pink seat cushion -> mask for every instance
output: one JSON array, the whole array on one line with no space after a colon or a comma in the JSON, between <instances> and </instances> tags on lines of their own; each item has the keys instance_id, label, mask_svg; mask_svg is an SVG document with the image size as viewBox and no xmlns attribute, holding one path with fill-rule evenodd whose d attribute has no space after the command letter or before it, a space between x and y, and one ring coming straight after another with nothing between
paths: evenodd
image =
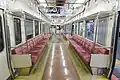
<instances>
[{"instance_id":1,"label":"pink seat cushion","mask_svg":"<svg viewBox=\"0 0 120 80\"><path fill-rule=\"evenodd\" d=\"M81 37L77 35L73 35L70 39L69 41L72 46L80 57L88 64L90 63L91 54L93 53L98 54L109 54L109 50L100 46L101 45L95 44L93 42ZM94 48L94 44L95 46L98 48Z\"/></svg>"},{"instance_id":2,"label":"pink seat cushion","mask_svg":"<svg viewBox=\"0 0 120 80\"><path fill-rule=\"evenodd\" d=\"M113 73L111 79L112 80L120 80L120 78L117 78Z\"/></svg>"},{"instance_id":3,"label":"pink seat cushion","mask_svg":"<svg viewBox=\"0 0 120 80\"><path fill-rule=\"evenodd\" d=\"M32 56L32 62L35 63L36 63L36 62L38 58L41 54L43 50L49 39L50 38L45 38L42 36L36 36L36 37L28 40L27 43L24 44L14 49L13 52L16 54L31 54Z\"/></svg>"}]
</instances>

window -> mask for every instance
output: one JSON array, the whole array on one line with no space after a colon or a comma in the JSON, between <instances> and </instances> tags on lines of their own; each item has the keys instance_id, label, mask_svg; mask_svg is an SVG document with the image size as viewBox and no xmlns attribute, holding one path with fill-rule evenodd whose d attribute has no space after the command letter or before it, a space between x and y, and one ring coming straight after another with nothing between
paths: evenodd
<instances>
[{"instance_id":1,"label":"window","mask_svg":"<svg viewBox=\"0 0 120 80\"><path fill-rule=\"evenodd\" d=\"M41 21L40 23L40 35L41 33Z\"/></svg>"},{"instance_id":2,"label":"window","mask_svg":"<svg viewBox=\"0 0 120 80\"><path fill-rule=\"evenodd\" d=\"M39 33L39 22L37 21L35 21L35 35L38 35Z\"/></svg>"},{"instance_id":3,"label":"window","mask_svg":"<svg viewBox=\"0 0 120 80\"><path fill-rule=\"evenodd\" d=\"M80 36L81 35L82 37L83 33L83 22L79 22L78 32Z\"/></svg>"},{"instance_id":4,"label":"window","mask_svg":"<svg viewBox=\"0 0 120 80\"><path fill-rule=\"evenodd\" d=\"M75 26L73 22L72 24L71 35L74 35L75 31Z\"/></svg>"},{"instance_id":5,"label":"window","mask_svg":"<svg viewBox=\"0 0 120 80\"><path fill-rule=\"evenodd\" d=\"M16 45L17 45L22 42L21 29L21 23L20 19L16 18L14 18L14 24L15 36L15 41Z\"/></svg>"},{"instance_id":6,"label":"window","mask_svg":"<svg viewBox=\"0 0 120 80\"><path fill-rule=\"evenodd\" d=\"M33 20L27 19L26 21L25 19L25 24L26 36L27 40L33 37Z\"/></svg>"},{"instance_id":7,"label":"window","mask_svg":"<svg viewBox=\"0 0 120 80\"><path fill-rule=\"evenodd\" d=\"M2 24L2 19L0 15L0 53L4 48L4 42L3 37Z\"/></svg>"},{"instance_id":8,"label":"window","mask_svg":"<svg viewBox=\"0 0 120 80\"><path fill-rule=\"evenodd\" d=\"M41 23L41 33L43 33L43 23Z\"/></svg>"},{"instance_id":9,"label":"window","mask_svg":"<svg viewBox=\"0 0 120 80\"><path fill-rule=\"evenodd\" d=\"M42 26L43 30L42 31L44 34L45 30L45 24L43 22Z\"/></svg>"},{"instance_id":10,"label":"window","mask_svg":"<svg viewBox=\"0 0 120 80\"><path fill-rule=\"evenodd\" d=\"M77 23L73 24L75 25L75 34L77 34Z\"/></svg>"},{"instance_id":11,"label":"window","mask_svg":"<svg viewBox=\"0 0 120 80\"><path fill-rule=\"evenodd\" d=\"M93 40L94 32L94 20L90 20L86 22L86 34L85 35L87 39Z\"/></svg>"},{"instance_id":12,"label":"window","mask_svg":"<svg viewBox=\"0 0 120 80\"><path fill-rule=\"evenodd\" d=\"M38 23L40 23L39 25L40 29L39 27L39 32L41 35L41 22Z\"/></svg>"},{"instance_id":13,"label":"window","mask_svg":"<svg viewBox=\"0 0 120 80\"><path fill-rule=\"evenodd\" d=\"M98 33L98 37L97 42L102 45L105 45L106 33L107 20L108 19L100 19L99 22Z\"/></svg>"}]
</instances>

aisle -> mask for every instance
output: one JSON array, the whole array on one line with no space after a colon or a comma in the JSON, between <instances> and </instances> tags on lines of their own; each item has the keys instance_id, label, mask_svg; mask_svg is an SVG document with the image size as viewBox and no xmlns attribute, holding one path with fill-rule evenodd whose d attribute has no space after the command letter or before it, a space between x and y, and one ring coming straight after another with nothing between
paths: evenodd
<instances>
[{"instance_id":1,"label":"aisle","mask_svg":"<svg viewBox=\"0 0 120 80\"><path fill-rule=\"evenodd\" d=\"M43 80L79 80L78 76L74 67L69 57L68 53L68 49L66 45L65 45L60 37L61 36L55 36L53 39L52 47L48 61L48 63L47 63L43 77Z\"/></svg>"}]
</instances>

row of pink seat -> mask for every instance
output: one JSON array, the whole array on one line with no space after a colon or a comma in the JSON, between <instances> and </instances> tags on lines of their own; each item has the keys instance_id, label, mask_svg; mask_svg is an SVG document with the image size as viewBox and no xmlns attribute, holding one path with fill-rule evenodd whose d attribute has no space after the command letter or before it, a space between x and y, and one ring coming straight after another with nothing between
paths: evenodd
<instances>
[{"instance_id":1,"label":"row of pink seat","mask_svg":"<svg viewBox=\"0 0 120 80\"><path fill-rule=\"evenodd\" d=\"M24 54L31 54L32 58L33 65L34 64L35 64L39 57L40 55L41 57L41 54L49 39L50 38L46 38L42 35L38 35L40 36L37 36L34 38L27 40L26 43L23 44L18 47L17 47L13 50L13 54L21 54L19 55Z\"/></svg>"},{"instance_id":2,"label":"row of pink seat","mask_svg":"<svg viewBox=\"0 0 120 80\"><path fill-rule=\"evenodd\" d=\"M90 64L91 54L94 54L92 53L97 54L105 54L105 55L109 54L109 50L105 48L98 44L96 44L93 42L87 39L83 38L78 35L74 35L70 38L69 42L70 40L70 43L76 51L78 55L82 58L82 61L83 59L85 63Z\"/></svg>"}]
</instances>

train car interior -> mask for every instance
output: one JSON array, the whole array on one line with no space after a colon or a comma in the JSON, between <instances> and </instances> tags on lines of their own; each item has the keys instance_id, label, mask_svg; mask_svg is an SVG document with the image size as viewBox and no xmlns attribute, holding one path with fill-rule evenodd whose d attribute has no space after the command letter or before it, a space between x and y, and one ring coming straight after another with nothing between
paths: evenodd
<instances>
[{"instance_id":1,"label":"train car interior","mask_svg":"<svg viewBox=\"0 0 120 80\"><path fill-rule=\"evenodd\" d=\"M120 0L0 0L0 80L120 80Z\"/></svg>"}]
</instances>

